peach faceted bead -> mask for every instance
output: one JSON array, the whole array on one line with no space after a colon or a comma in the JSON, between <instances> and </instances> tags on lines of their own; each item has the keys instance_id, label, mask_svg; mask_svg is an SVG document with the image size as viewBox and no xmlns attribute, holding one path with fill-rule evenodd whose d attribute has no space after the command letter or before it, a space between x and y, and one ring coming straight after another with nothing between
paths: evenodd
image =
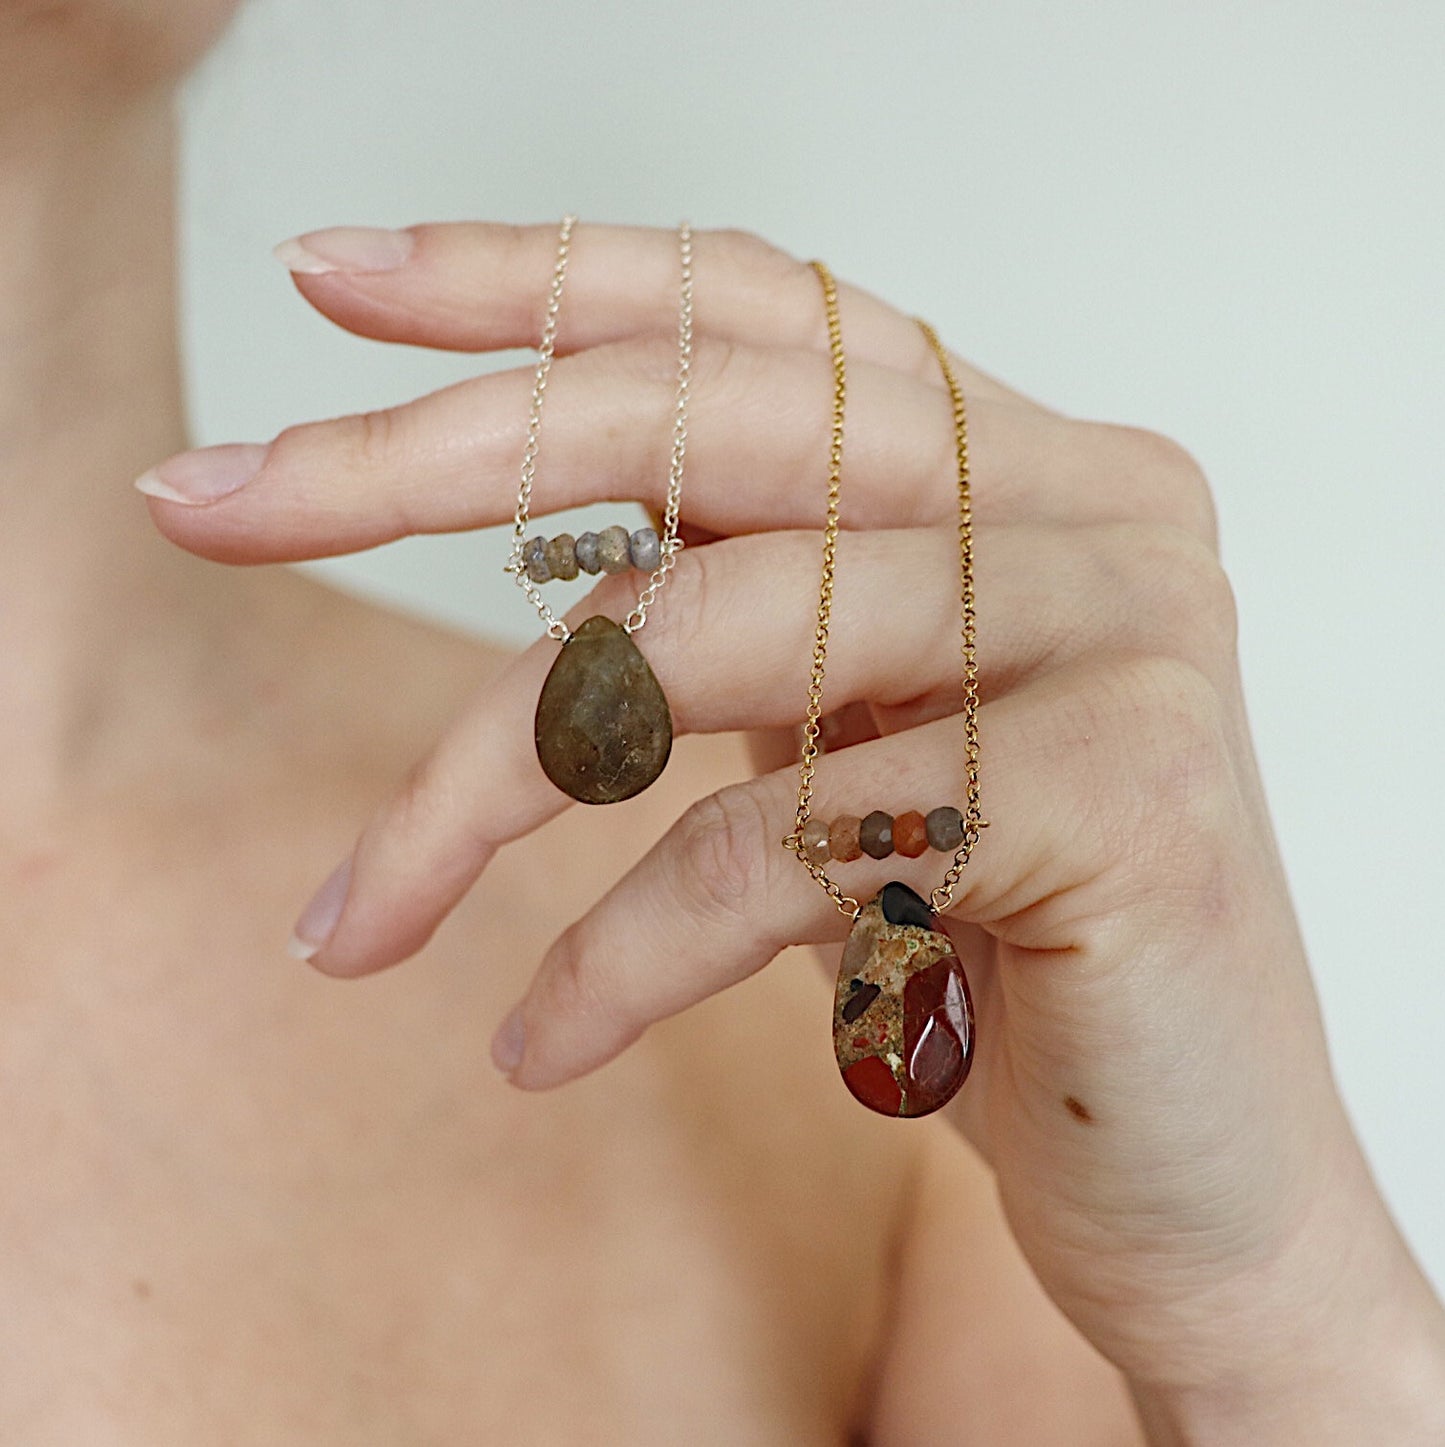
<instances>
[{"instance_id":1,"label":"peach faceted bead","mask_svg":"<svg viewBox=\"0 0 1445 1447\"><path fill-rule=\"evenodd\" d=\"M897 853L906 857L915 858L921 856L928 848L926 821L923 815L917 811L908 811L895 817L893 825L894 848Z\"/></svg>"},{"instance_id":2,"label":"peach faceted bead","mask_svg":"<svg viewBox=\"0 0 1445 1447\"><path fill-rule=\"evenodd\" d=\"M829 834L829 848L833 859L839 862L851 862L860 858L863 852L860 839L861 819L856 816L844 816L834 819Z\"/></svg>"},{"instance_id":3,"label":"peach faceted bead","mask_svg":"<svg viewBox=\"0 0 1445 1447\"><path fill-rule=\"evenodd\" d=\"M825 821L815 818L810 818L805 825L802 834L802 854L810 862L817 865L825 865L830 859L830 827Z\"/></svg>"}]
</instances>

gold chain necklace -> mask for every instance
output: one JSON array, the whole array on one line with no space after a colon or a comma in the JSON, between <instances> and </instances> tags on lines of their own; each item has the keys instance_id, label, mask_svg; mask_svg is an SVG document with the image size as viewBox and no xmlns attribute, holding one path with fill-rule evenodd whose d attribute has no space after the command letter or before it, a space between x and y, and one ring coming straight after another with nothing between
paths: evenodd
<instances>
[{"instance_id":1,"label":"gold chain necklace","mask_svg":"<svg viewBox=\"0 0 1445 1447\"><path fill-rule=\"evenodd\" d=\"M677 231L681 276L678 321L678 361L670 465L661 536L649 526L630 533L620 524L576 538L566 532L549 539L527 536L543 413L576 217L569 214L562 220L539 346L509 559L505 566L540 614L548 636L563 644L539 695L534 732L539 761L552 783L580 803L615 803L643 791L662 773L672 748L672 719L663 690L631 636L643 627L683 545L678 535L693 351L693 271L691 226L683 221ZM573 580L579 573L622 572L632 567L650 575L622 625L600 614L589 618L573 633L542 596L539 586L554 579Z\"/></svg>"},{"instance_id":2,"label":"gold chain necklace","mask_svg":"<svg viewBox=\"0 0 1445 1447\"><path fill-rule=\"evenodd\" d=\"M847 379L836 284L827 266L814 261L825 304L834 381L822 571L800 767L798 802L794 829L783 842L853 924L842 957L835 994L833 1044L843 1080L862 1103L883 1114L910 1117L928 1114L944 1105L961 1086L971 1066L974 1042L973 1009L962 965L935 915L946 910L986 821L980 813L977 670L971 497L966 407L953 365L932 326L917 322L940 365L952 403L957 465L962 633L965 806L890 817L877 811L862 819L847 815L827 827L811 817L838 541ZM926 901L902 882L891 882L864 905L844 891L823 867L828 859L882 858L895 851L914 858L929 846L954 849L953 862Z\"/></svg>"}]
</instances>

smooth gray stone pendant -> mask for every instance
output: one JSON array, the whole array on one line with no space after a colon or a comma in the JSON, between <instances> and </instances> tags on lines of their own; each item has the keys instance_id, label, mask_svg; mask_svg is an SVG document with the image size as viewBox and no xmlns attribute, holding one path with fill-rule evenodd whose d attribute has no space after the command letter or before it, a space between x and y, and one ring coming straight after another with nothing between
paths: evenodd
<instances>
[{"instance_id":1,"label":"smooth gray stone pendant","mask_svg":"<svg viewBox=\"0 0 1445 1447\"><path fill-rule=\"evenodd\" d=\"M587 619L563 646L544 683L536 710L535 735L538 758L549 779L562 791L582 803L601 804L623 801L643 791L663 772L672 745L672 722L668 702L653 672L624 627L601 615Z\"/></svg>"}]
</instances>

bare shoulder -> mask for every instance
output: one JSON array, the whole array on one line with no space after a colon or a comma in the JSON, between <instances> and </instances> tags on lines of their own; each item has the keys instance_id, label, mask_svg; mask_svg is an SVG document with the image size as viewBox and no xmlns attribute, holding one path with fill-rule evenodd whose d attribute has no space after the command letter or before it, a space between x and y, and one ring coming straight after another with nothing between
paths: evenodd
<instances>
[{"instance_id":1,"label":"bare shoulder","mask_svg":"<svg viewBox=\"0 0 1445 1447\"><path fill-rule=\"evenodd\" d=\"M369 762L389 769L399 754L426 743L517 656L518 650L486 637L335 588L311 574L288 568L274 595L268 631L284 647L285 701L299 711L343 715L345 732L333 740L339 754L363 767Z\"/></svg>"},{"instance_id":2,"label":"bare shoulder","mask_svg":"<svg viewBox=\"0 0 1445 1447\"><path fill-rule=\"evenodd\" d=\"M1043 1292L1009 1231L989 1170L962 1138L940 1123L921 1152L913 1195L898 1257L892 1331L882 1360L869 1441L876 1447L1140 1447L1144 1440L1120 1374L1092 1348Z\"/></svg>"}]
</instances>

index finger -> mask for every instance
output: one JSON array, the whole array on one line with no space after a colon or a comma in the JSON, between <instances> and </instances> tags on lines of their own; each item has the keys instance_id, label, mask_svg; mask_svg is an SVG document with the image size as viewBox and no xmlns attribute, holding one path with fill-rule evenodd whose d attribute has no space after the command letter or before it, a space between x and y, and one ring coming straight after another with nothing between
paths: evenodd
<instances>
[{"instance_id":1,"label":"index finger","mask_svg":"<svg viewBox=\"0 0 1445 1447\"><path fill-rule=\"evenodd\" d=\"M308 232L275 248L306 300L338 325L370 338L459 351L489 351L535 346L557 246L558 226L465 222L416 225L396 232L347 226ZM816 277L809 266L750 232L696 231L693 244L698 276L694 320L698 334L752 346L827 351L825 319ZM669 230L581 223L576 227L556 350L559 356L647 334L670 333L676 326L677 241ZM838 293L853 356L941 386L936 363L913 320L865 290L841 283ZM1038 405L960 360L961 381L973 395Z\"/></svg>"}]
</instances>

